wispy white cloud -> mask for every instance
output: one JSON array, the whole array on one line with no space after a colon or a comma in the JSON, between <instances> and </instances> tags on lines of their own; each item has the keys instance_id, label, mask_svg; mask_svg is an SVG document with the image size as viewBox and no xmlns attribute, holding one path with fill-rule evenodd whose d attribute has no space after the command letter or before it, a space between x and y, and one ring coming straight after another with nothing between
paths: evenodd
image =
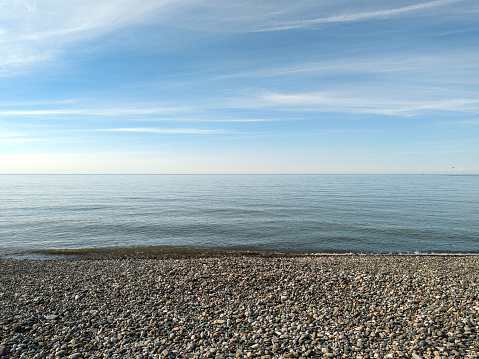
<instances>
[{"instance_id":1,"label":"wispy white cloud","mask_svg":"<svg viewBox=\"0 0 479 359\"><path fill-rule=\"evenodd\" d=\"M426 14L431 16L431 9L447 9L450 4L468 1L461 0L410 1L408 5L398 6L396 1L383 1L379 2L366 0L360 2L347 0L339 1L313 1L301 0L293 2L280 0L264 0L260 2L252 0L244 0L232 2L226 2L218 0L210 0L208 1L197 1L186 8L180 9L179 16L170 19L170 23L197 30L206 30L214 32L265 32L311 28L318 28L318 25L364 21L378 19L385 19ZM464 9L457 8L454 10L463 13Z\"/></svg>"},{"instance_id":2,"label":"wispy white cloud","mask_svg":"<svg viewBox=\"0 0 479 359\"><path fill-rule=\"evenodd\" d=\"M22 143L37 142L41 142L46 141L42 139L24 138L0 138L0 143Z\"/></svg>"},{"instance_id":3,"label":"wispy white cloud","mask_svg":"<svg viewBox=\"0 0 479 359\"><path fill-rule=\"evenodd\" d=\"M145 118L141 118L142 121L159 122L175 122L198 123L252 123L275 122L282 121L285 119L275 118L236 118L222 117L214 118L206 116L207 117L159 117Z\"/></svg>"},{"instance_id":4,"label":"wispy white cloud","mask_svg":"<svg viewBox=\"0 0 479 359\"><path fill-rule=\"evenodd\" d=\"M89 40L121 29L140 24L153 23L213 32L245 32L272 31L315 27L320 24L362 21L380 18L382 19L425 12L433 8L446 7L452 3L463 2L468 0L439 0L417 3L405 6L395 6L397 2L387 1L378 3L369 1L359 2L348 0L338 3L334 1L315 2L303 0L294 3L278 0L264 0L260 2L248 0L225 2L218 0L143 0L139 2L135 0L72 0L68 1L48 0L37 2L26 0L5 0L0 5L0 75L10 75L14 68L21 68L57 58L64 48L79 41Z\"/></svg>"},{"instance_id":5,"label":"wispy white cloud","mask_svg":"<svg viewBox=\"0 0 479 359\"><path fill-rule=\"evenodd\" d=\"M131 0L106 0L99 2L91 0L75 0L67 1L47 0L39 2L26 0L7 0L0 3L0 23L2 27L0 33L0 75L9 75L13 69L51 60L57 56L65 46L78 41L94 38L122 28L153 19L159 14L166 15L171 7L178 7L177 2L170 0L145 0L140 2ZM184 0L183 4L189 2Z\"/></svg>"},{"instance_id":6,"label":"wispy white cloud","mask_svg":"<svg viewBox=\"0 0 479 359\"><path fill-rule=\"evenodd\" d=\"M34 63L46 62L55 58L56 51L52 50L46 50L36 53L27 49L16 48L12 52L0 54L0 64L2 67L17 66L25 66Z\"/></svg>"},{"instance_id":7,"label":"wispy white cloud","mask_svg":"<svg viewBox=\"0 0 479 359\"><path fill-rule=\"evenodd\" d=\"M19 39L38 40L57 38L66 36L83 37L105 33L150 19L154 19L158 13L163 14L179 6L174 0L144 0L139 2L131 0L106 0L99 2L92 0L71 0L67 2L51 0L37 3L34 9L28 10L33 16L32 22L35 26L35 31L27 32ZM189 1L181 2L186 5ZM42 16L48 16L47 20Z\"/></svg>"},{"instance_id":8,"label":"wispy white cloud","mask_svg":"<svg viewBox=\"0 0 479 359\"><path fill-rule=\"evenodd\" d=\"M219 129L206 129L184 128L113 128L109 129L105 129L89 130L95 132L120 132L139 133L162 134L201 134L205 135L214 134L229 134L233 132L225 130Z\"/></svg>"},{"instance_id":9,"label":"wispy white cloud","mask_svg":"<svg viewBox=\"0 0 479 359\"><path fill-rule=\"evenodd\" d=\"M24 132L15 130L11 130L2 126L0 126L0 144L2 143L6 144L11 143L19 143L36 142L45 141L39 138L35 138L29 134Z\"/></svg>"},{"instance_id":10,"label":"wispy white cloud","mask_svg":"<svg viewBox=\"0 0 479 359\"><path fill-rule=\"evenodd\" d=\"M191 113L202 110L200 108L182 107L123 107L111 107L113 108L89 109L56 109L26 110L6 110L0 111L0 117L23 117L27 116L54 117L68 118L70 116L86 116L117 117L119 118L126 117L130 120L137 120L153 122L175 122L198 123L251 123L274 122L282 121L284 119L274 118L234 118L222 115L208 116L210 115L196 116L187 116ZM161 115L161 117L154 116Z\"/></svg>"},{"instance_id":11,"label":"wispy white cloud","mask_svg":"<svg viewBox=\"0 0 479 359\"><path fill-rule=\"evenodd\" d=\"M262 78L286 76L324 76L343 75L398 74L402 76L406 73L422 78L432 76L442 81L452 80L464 82L475 80L470 78L479 72L479 64L477 60L477 52L469 50L453 52L442 52L422 54L398 53L391 55L378 54L357 56L317 62L300 63L287 66L269 67L262 69L232 73L219 76L218 79L252 78Z\"/></svg>"},{"instance_id":12,"label":"wispy white cloud","mask_svg":"<svg viewBox=\"0 0 479 359\"><path fill-rule=\"evenodd\" d=\"M422 11L431 8L441 6L460 1L461 0L437 0L424 3L382 10L364 12L348 13L326 17L317 18L308 20L301 20L286 22L281 22L277 24L265 25L260 26L257 31L266 31L285 30L311 27L319 24L344 22L363 21L378 18L388 18L393 17L407 13Z\"/></svg>"},{"instance_id":13,"label":"wispy white cloud","mask_svg":"<svg viewBox=\"0 0 479 359\"><path fill-rule=\"evenodd\" d=\"M236 119L226 118L222 118L220 119L199 119L195 121L200 122L219 122L240 123L245 123L264 122L273 122L282 121L281 119L255 118L246 118ZM191 121L192 120L188 120L184 119L187 121Z\"/></svg>"},{"instance_id":14,"label":"wispy white cloud","mask_svg":"<svg viewBox=\"0 0 479 359\"><path fill-rule=\"evenodd\" d=\"M118 116L141 115L150 115L165 114L188 111L186 107L179 108L173 107L138 108L122 108L114 107L116 108L92 109L53 109L31 110L6 110L0 111L0 116L39 116L62 115L73 115L96 116Z\"/></svg>"},{"instance_id":15,"label":"wispy white cloud","mask_svg":"<svg viewBox=\"0 0 479 359\"><path fill-rule=\"evenodd\" d=\"M466 112L479 113L479 97L477 98L456 98L433 101L415 102L410 102L412 106L412 110L428 110L449 111Z\"/></svg>"},{"instance_id":16,"label":"wispy white cloud","mask_svg":"<svg viewBox=\"0 0 479 359\"><path fill-rule=\"evenodd\" d=\"M19 137L25 136L25 134L20 132L12 131L2 128L0 128L0 138L4 138Z\"/></svg>"},{"instance_id":17,"label":"wispy white cloud","mask_svg":"<svg viewBox=\"0 0 479 359\"><path fill-rule=\"evenodd\" d=\"M479 98L444 98L437 100L411 100L407 98L396 98L392 96L388 97L377 94L364 95L360 96L345 92L344 93L329 91L322 92L300 93L292 93L288 94L273 92L264 93L254 97L232 100L229 105L232 107L245 108L261 108L270 107L289 110L302 111L334 112L345 113L395 115L409 116L423 111L445 111L479 113Z\"/></svg>"},{"instance_id":18,"label":"wispy white cloud","mask_svg":"<svg viewBox=\"0 0 479 359\"><path fill-rule=\"evenodd\" d=\"M79 114L83 111L73 110L8 110L4 111L0 111L0 115L13 116L35 115L47 115L68 114Z\"/></svg>"},{"instance_id":19,"label":"wispy white cloud","mask_svg":"<svg viewBox=\"0 0 479 359\"><path fill-rule=\"evenodd\" d=\"M0 101L0 108L27 108L31 108L37 106L42 106L49 105L47 106L56 105L62 105L71 104L76 102L80 99L69 98L71 99L65 99L38 101Z\"/></svg>"}]
</instances>

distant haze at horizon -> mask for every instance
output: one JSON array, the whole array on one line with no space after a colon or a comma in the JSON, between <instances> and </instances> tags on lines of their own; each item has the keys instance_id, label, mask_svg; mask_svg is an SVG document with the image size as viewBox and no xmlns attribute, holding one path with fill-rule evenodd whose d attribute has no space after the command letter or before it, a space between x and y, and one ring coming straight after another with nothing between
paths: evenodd
<instances>
[{"instance_id":1,"label":"distant haze at horizon","mask_svg":"<svg viewBox=\"0 0 479 359\"><path fill-rule=\"evenodd\" d=\"M302 0L292 3L280 0L222 2L217 0L182 1L160 0L48 1L8 0L0 3L0 174L479 174L479 24L479 3L473 0L335 1L329 0L319 3Z\"/></svg>"}]
</instances>

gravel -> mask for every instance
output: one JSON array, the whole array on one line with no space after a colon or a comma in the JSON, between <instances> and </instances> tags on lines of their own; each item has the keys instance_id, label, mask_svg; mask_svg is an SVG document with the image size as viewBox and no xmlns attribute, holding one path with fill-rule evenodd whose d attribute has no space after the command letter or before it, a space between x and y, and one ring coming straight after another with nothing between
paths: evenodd
<instances>
[{"instance_id":1,"label":"gravel","mask_svg":"<svg viewBox=\"0 0 479 359\"><path fill-rule=\"evenodd\" d=\"M230 256L189 256L170 258L117 258L53 260L0 260L0 358L249 358L479 358L479 256L411 256L389 255L301 256Z\"/></svg>"}]
</instances>

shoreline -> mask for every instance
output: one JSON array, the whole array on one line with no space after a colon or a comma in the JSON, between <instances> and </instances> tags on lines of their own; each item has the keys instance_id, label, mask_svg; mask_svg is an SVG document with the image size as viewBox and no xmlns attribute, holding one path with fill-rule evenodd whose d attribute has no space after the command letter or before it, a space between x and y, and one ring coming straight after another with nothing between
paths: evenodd
<instances>
[{"instance_id":1,"label":"shoreline","mask_svg":"<svg viewBox=\"0 0 479 359\"><path fill-rule=\"evenodd\" d=\"M159 256L155 258L142 256L40 260L0 259L0 357L11 358L219 358L308 358L312 357L357 358L479 358L479 255L341 255L299 256L223 255Z\"/></svg>"},{"instance_id":2,"label":"shoreline","mask_svg":"<svg viewBox=\"0 0 479 359\"><path fill-rule=\"evenodd\" d=\"M188 247L160 246L149 246L147 247L109 247L87 248L42 249L29 250L9 253L0 257L0 258L25 259L53 260L70 258L81 259L94 258L98 259L107 258L126 258L135 257L139 258L184 257L248 256L267 257L281 257L336 256L445 256L479 256L479 252L468 251L464 252L447 251L403 252L355 252L343 250L321 250L312 252L290 251L276 251L271 249L216 247L210 248Z\"/></svg>"}]
</instances>

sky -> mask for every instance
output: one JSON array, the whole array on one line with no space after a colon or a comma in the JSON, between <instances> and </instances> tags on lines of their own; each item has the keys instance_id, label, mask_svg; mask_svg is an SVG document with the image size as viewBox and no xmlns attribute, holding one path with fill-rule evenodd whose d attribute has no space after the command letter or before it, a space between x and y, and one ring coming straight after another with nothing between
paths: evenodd
<instances>
[{"instance_id":1,"label":"sky","mask_svg":"<svg viewBox=\"0 0 479 359\"><path fill-rule=\"evenodd\" d=\"M298 0L293 2L280 0L80 0L0 0L0 174L33 173L183 174L194 173L375 174L412 173L479 174L479 2L475 0Z\"/></svg>"}]
</instances>

